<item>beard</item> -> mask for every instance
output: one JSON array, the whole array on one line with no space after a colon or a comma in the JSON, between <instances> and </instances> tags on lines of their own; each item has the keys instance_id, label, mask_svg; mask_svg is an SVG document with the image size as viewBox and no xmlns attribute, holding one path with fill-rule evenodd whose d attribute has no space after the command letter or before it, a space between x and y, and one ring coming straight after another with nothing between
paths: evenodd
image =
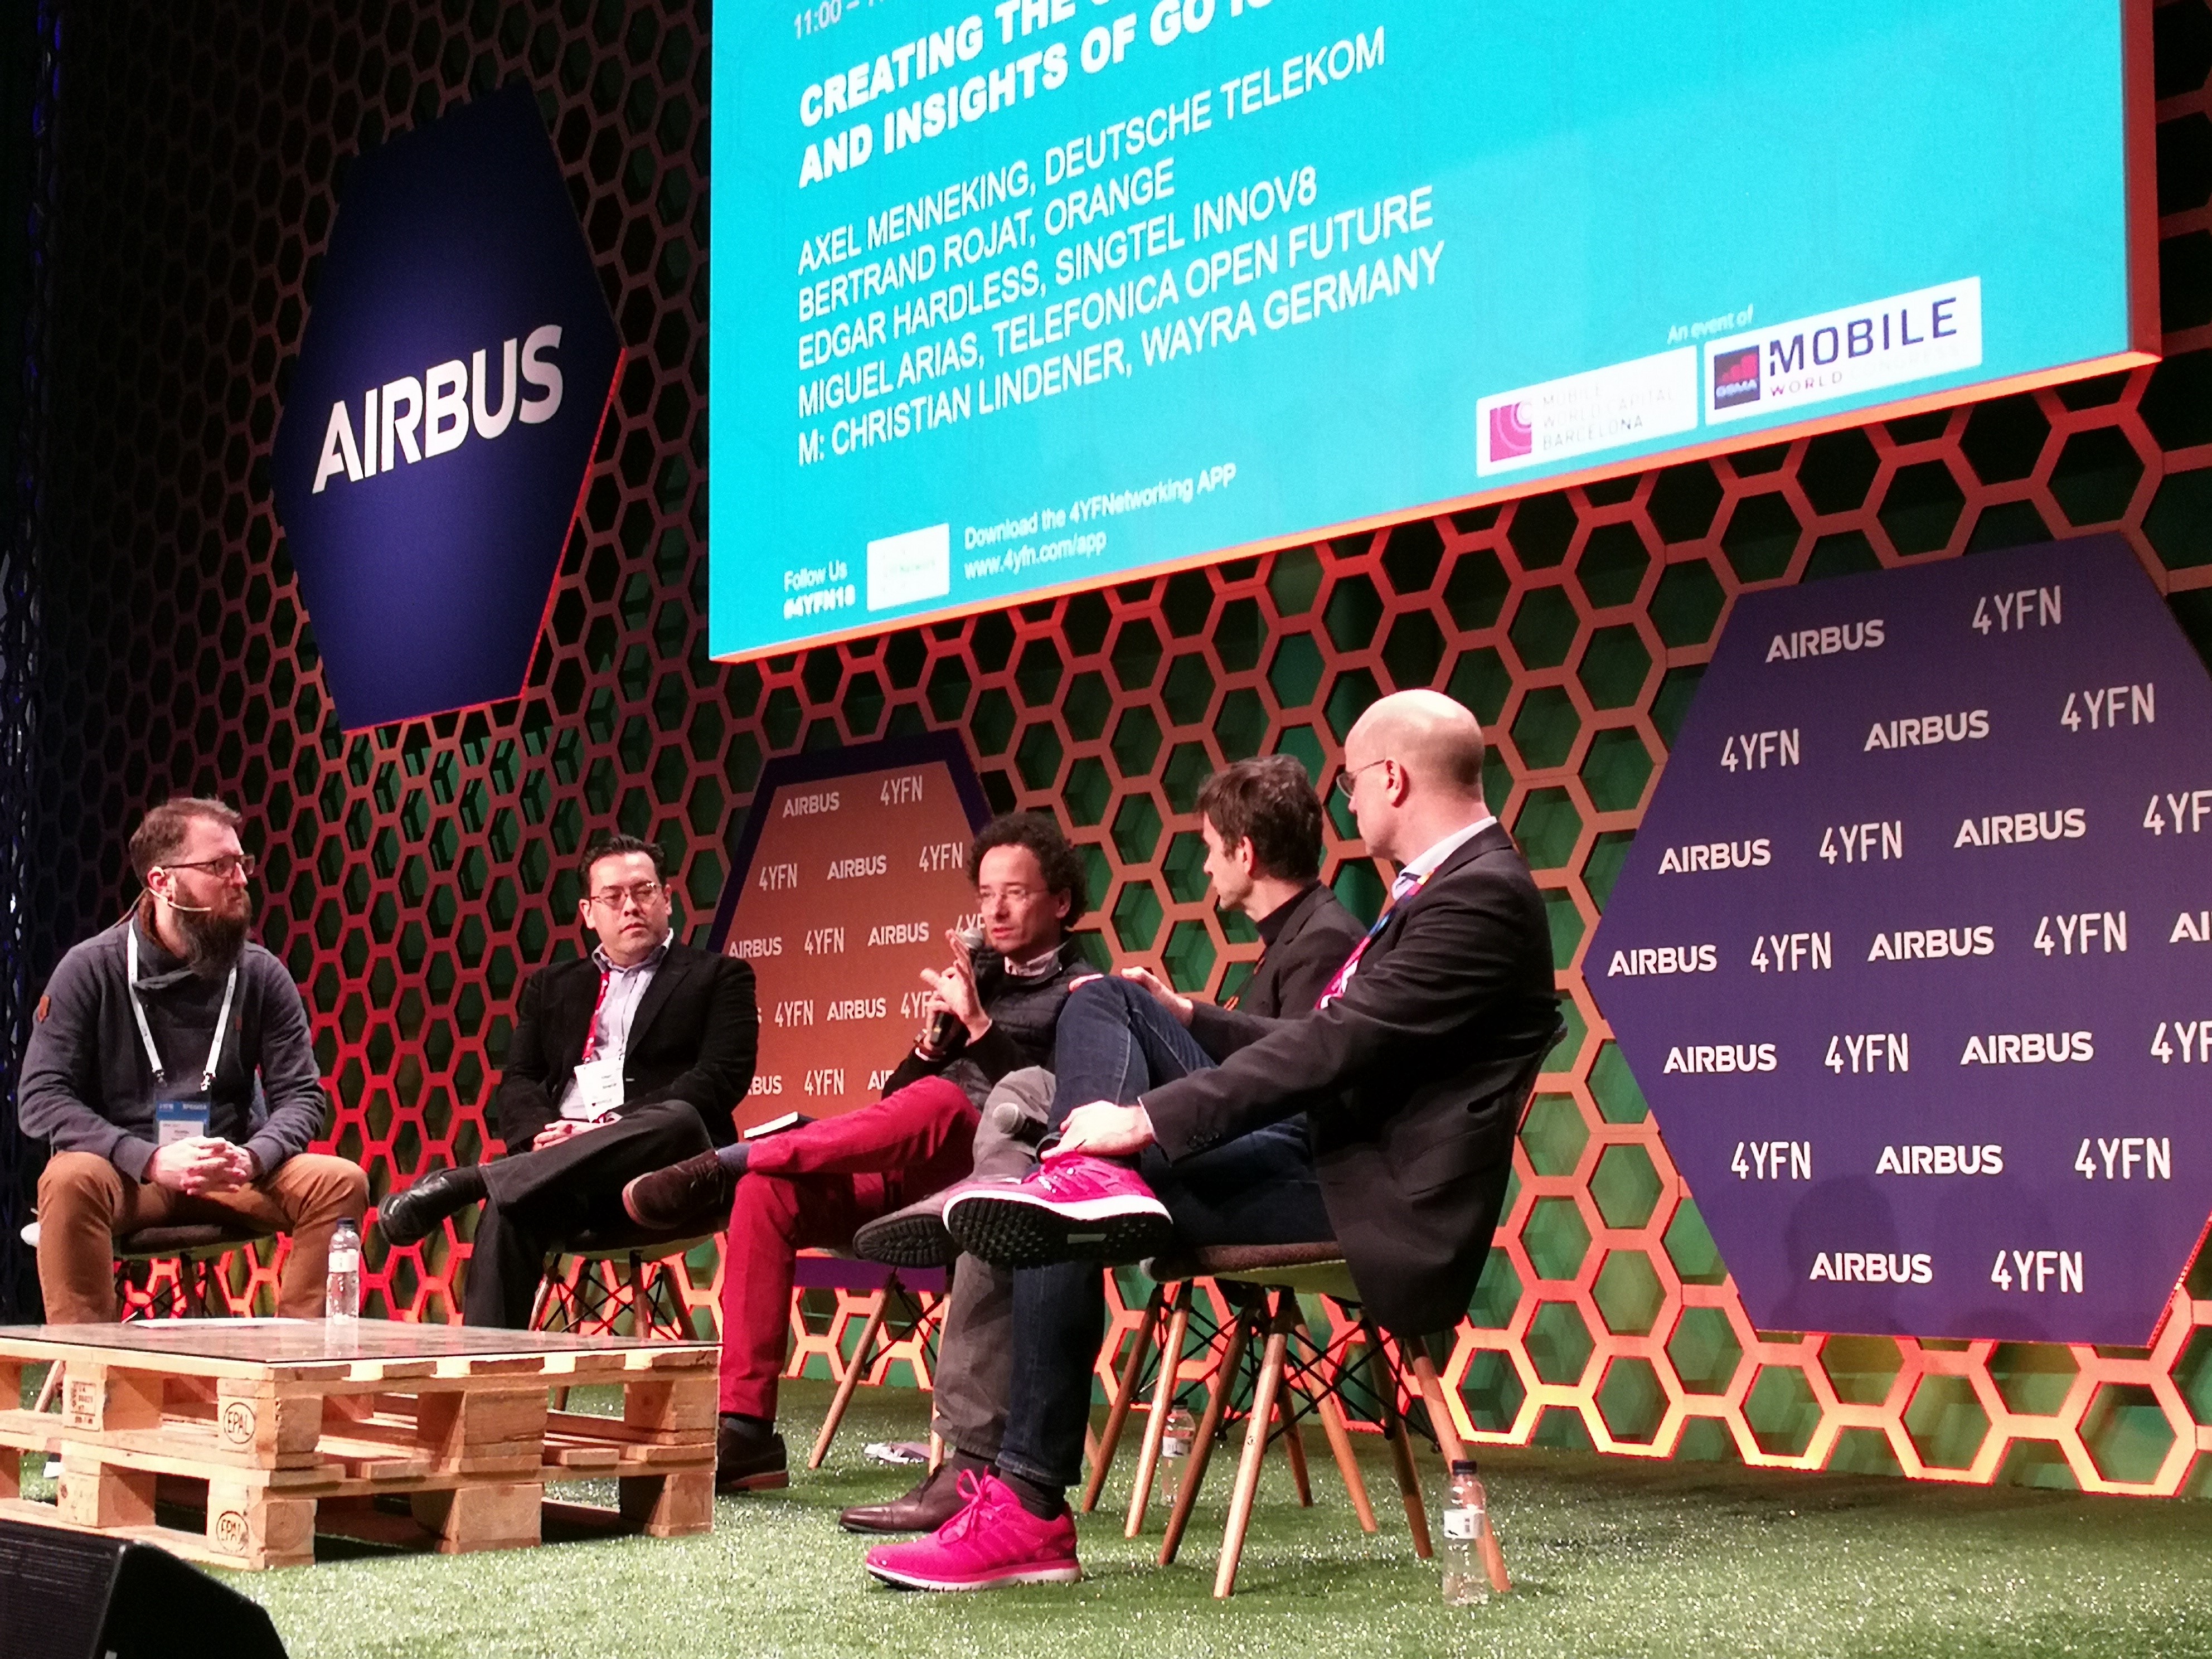
<instances>
[{"instance_id":1,"label":"beard","mask_svg":"<svg viewBox=\"0 0 2212 1659\"><path fill-rule=\"evenodd\" d=\"M210 975L225 971L237 961L246 940L251 920L251 903L241 896L234 911L220 908L204 914L176 908L171 911L187 946L187 963L195 972Z\"/></svg>"}]
</instances>

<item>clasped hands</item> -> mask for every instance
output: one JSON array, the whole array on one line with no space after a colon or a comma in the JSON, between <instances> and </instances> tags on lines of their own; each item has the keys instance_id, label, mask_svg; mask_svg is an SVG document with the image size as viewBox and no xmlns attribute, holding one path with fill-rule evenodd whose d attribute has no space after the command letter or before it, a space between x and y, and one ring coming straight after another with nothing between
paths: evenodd
<instances>
[{"instance_id":1,"label":"clasped hands","mask_svg":"<svg viewBox=\"0 0 2212 1659\"><path fill-rule=\"evenodd\" d=\"M600 1116L588 1119L556 1118L538 1132L532 1140L531 1151L543 1150L559 1144L574 1136L618 1121L617 1115L609 1113Z\"/></svg>"},{"instance_id":2,"label":"clasped hands","mask_svg":"<svg viewBox=\"0 0 2212 1659\"><path fill-rule=\"evenodd\" d=\"M225 1191L252 1184L259 1173L257 1161L252 1152L220 1137L198 1135L159 1146L146 1167L146 1179L155 1184L192 1196Z\"/></svg>"}]
</instances>

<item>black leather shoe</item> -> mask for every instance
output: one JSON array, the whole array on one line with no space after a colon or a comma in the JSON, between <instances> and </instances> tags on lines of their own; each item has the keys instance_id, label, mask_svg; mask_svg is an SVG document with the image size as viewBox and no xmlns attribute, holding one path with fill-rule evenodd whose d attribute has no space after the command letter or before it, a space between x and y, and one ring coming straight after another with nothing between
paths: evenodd
<instances>
[{"instance_id":1,"label":"black leather shoe","mask_svg":"<svg viewBox=\"0 0 2212 1659\"><path fill-rule=\"evenodd\" d=\"M854 1234L853 1254L862 1260L902 1267L935 1267L951 1263L961 1252L942 1220L945 1194L941 1191L864 1224Z\"/></svg>"},{"instance_id":2,"label":"black leather shoe","mask_svg":"<svg viewBox=\"0 0 2212 1659\"><path fill-rule=\"evenodd\" d=\"M658 1232L686 1231L697 1225L715 1231L727 1222L738 1177L726 1168L714 1151L710 1151L636 1178L624 1187L622 1197L625 1212L639 1226Z\"/></svg>"},{"instance_id":3,"label":"black leather shoe","mask_svg":"<svg viewBox=\"0 0 2212 1659\"><path fill-rule=\"evenodd\" d=\"M788 1486L787 1458L785 1443L780 1435L770 1433L764 1437L744 1433L726 1422L717 1425L715 1488L717 1492L739 1492L781 1488Z\"/></svg>"},{"instance_id":4,"label":"black leather shoe","mask_svg":"<svg viewBox=\"0 0 2212 1659\"><path fill-rule=\"evenodd\" d=\"M957 1466L950 1457L906 1495L884 1504L849 1508L840 1515L840 1526L850 1532L866 1534L933 1533L968 1504L958 1491Z\"/></svg>"},{"instance_id":5,"label":"black leather shoe","mask_svg":"<svg viewBox=\"0 0 2212 1659\"><path fill-rule=\"evenodd\" d=\"M410 1246L428 1236L447 1218L485 1197L483 1178L477 1168L439 1170L416 1182L405 1191L388 1195L379 1206L377 1225L388 1246Z\"/></svg>"}]
</instances>

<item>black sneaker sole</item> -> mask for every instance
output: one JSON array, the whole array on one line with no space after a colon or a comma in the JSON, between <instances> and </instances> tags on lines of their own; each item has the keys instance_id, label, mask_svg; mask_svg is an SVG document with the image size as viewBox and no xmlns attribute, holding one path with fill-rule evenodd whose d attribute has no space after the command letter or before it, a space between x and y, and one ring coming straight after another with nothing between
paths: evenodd
<instances>
[{"instance_id":1,"label":"black sneaker sole","mask_svg":"<svg viewBox=\"0 0 2212 1659\"><path fill-rule=\"evenodd\" d=\"M1167 1217L1147 1212L1087 1220L1070 1219L1044 1207L984 1194L963 1197L948 1207L946 1228L963 1249L989 1263L1011 1269L1031 1268L1072 1261L1092 1261L1117 1266L1133 1264L1163 1253L1175 1240L1173 1224Z\"/></svg>"},{"instance_id":2,"label":"black sneaker sole","mask_svg":"<svg viewBox=\"0 0 2212 1659\"><path fill-rule=\"evenodd\" d=\"M939 1215L896 1213L870 1222L855 1231L852 1253L861 1260L898 1267L921 1268L942 1267L953 1261L961 1249Z\"/></svg>"}]
</instances>

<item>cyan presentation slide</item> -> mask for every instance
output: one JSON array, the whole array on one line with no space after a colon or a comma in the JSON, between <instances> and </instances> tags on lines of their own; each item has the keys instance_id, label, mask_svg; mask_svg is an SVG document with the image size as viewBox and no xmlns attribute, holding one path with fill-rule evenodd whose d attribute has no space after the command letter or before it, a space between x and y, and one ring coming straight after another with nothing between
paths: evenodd
<instances>
[{"instance_id":1,"label":"cyan presentation slide","mask_svg":"<svg viewBox=\"0 0 2212 1659\"><path fill-rule=\"evenodd\" d=\"M825 0L797 14L721 5L714 40L710 367L710 650L753 656L1161 569L1929 396L2108 360L2130 350L2122 0L1680 0L1497 5L1470 0Z\"/></svg>"}]
</instances>

